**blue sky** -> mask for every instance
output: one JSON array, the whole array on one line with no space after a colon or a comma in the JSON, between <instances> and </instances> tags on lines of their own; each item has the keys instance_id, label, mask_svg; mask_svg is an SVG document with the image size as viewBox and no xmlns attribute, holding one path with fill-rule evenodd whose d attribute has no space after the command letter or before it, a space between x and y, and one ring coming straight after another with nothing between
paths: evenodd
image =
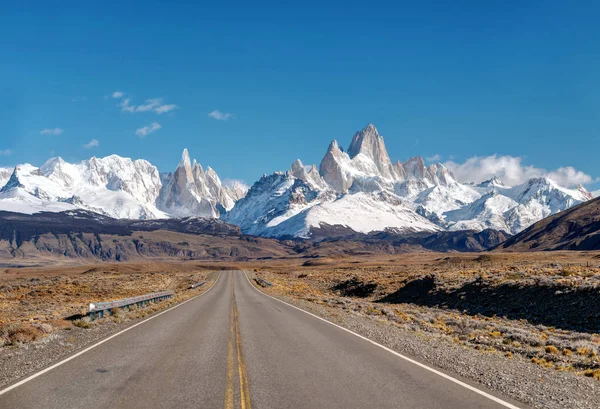
<instances>
[{"instance_id":1,"label":"blue sky","mask_svg":"<svg viewBox=\"0 0 600 409\"><path fill-rule=\"evenodd\" d=\"M295 158L318 164L332 138L347 146L353 133L372 121L380 130L393 160L419 155L448 162L461 174L484 174L492 169L507 173L527 175L571 166L575 169L559 172L565 183L585 181L591 189L598 189L600 137L600 36L596 18L600 10L598 3L581 1L574 8L564 1L343 2L303 1L291 6L276 2L226 2L214 3L166 1L122 2L50 1L4 4L0 19L0 167L26 162L38 165L57 154L70 161L111 154L147 159L164 171L174 169L185 146L201 164L212 166L222 178L238 178L251 183L264 173L287 169Z\"/></svg>"}]
</instances>

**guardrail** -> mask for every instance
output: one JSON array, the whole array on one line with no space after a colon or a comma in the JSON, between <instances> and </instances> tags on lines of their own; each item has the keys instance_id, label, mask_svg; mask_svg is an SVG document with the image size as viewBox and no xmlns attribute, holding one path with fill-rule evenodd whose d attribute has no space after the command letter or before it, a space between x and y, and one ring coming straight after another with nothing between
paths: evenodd
<instances>
[{"instance_id":1,"label":"guardrail","mask_svg":"<svg viewBox=\"0 0 600 409\"><path fill-rule=\"evenodd\" d=\"M114 301L90 303L89 308L89 315L92 320L96 318L96 317L103 318L106 311L110 311L117 308L127 307L133 305L137 305L143 307L152 302L161 301L173 297L174 292L170 290L152 293L136 297L133 297Z\"/></svg>"},{"instance_id":2,"label":"guardrail","mask_svg":"<svg viewBox=\"0 0 600 409\"><path fill-rule=\"evenodd\" d=\"M205 283L205 281L202 281L191 285L189 288L189 289L193 289L198 288L204 285Z\"/></svg>"},{"instance_id":3,"label":"guardrail","mask_svg":"<svg viewBox=\"0 0 600 409\"><path fill-rule=\"evenodd\" d=\"M272 285L271 283L265 280L257 275L256 274L255 280L260 286L265 287L271 287Z\"/></svg>"}]
</instances>

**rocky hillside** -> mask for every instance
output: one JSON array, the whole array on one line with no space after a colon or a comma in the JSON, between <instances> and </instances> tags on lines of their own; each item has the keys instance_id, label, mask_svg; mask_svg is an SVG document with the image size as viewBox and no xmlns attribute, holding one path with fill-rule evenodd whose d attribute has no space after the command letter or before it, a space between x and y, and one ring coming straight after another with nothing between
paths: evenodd
<instances>
[{"instance_id":1,"label":"rocky hillside","mask_svg":"<svg viewBox=\"0 0 600 409\"><path fill-rule=\"evenodd\" d=\"M84 259L88 262L93 261L119 261L169 258L182 259L232 259L239 260L266 257L280 257L296 254L290 247L276 240L246 236L242 234L237 226L233 226L213 218L193 218L154 220L131 220L115 219L80 210L60 213L47 212L30 215L6 212L0 212L0 264L17 265L24 262L31 263L43 262L49 259L56 260Z\"/></svg>"},{"instance_id":2,"label":"rocky hillside","mask_svg":"<svg viewBox=\"0 0 600 409\"><path fill-rule=\"evenodd\" d=\"M525 230L506 241L496 248L500 250L521 251L566 250L600 250L600 198L596 198L565 211L546 218L534 224Z\"/></svg>"},{"instance_id":3,"label":"rocky hillside","mask_svg":"<svg viewBox=\"0 0 600 409\"><path fill-rule=\"evenodd\" d=\"M404 234L390 231L373 234L353 234L318 241L308 240L281 240L244 235L238 227L214 218L191 218L147 220L116 219L81 210L63 212L40 212L32 215L0 211L0 265L9 266L34 265L79 260L86 263L98 261L136 261L162 259L195 260L241 260L273 258L317 258L335 255L391 254L415 251L482 251L497 244L506 238L505 233L489 230L481 232L470 231Z\"/></svg>"}]
</instances>

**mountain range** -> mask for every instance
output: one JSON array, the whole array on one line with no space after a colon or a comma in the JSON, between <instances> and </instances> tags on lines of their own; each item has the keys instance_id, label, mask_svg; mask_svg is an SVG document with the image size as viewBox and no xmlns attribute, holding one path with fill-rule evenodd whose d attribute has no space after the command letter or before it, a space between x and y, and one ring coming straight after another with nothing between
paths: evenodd
<instances>
[{"instance_id":1,"label":"mountain range","mask_svg":"<svg viewBox=\"0 0 600 409\"><path fill-rule=\"evenodd\" d=\"M596 198L564 211L551 216L537 222L523 231L498 245L495 249L505 251L541 251L564 250L600 250L600 198Z\"/></svg>"},{"instance_id":2,"label":"mountain range","mask_svg":"<svg viewBox=\"0 0 600 409\"><path fill-rule=\"evenodd\" d=\"M92 158L72 165L59 158L52 158L39 168L28 164L18 165L14 169L0 168L0 210L22 213L58 212L82 209L119 219L157 219L191 217L221 218L227 222L241 227L242 233L275 238L313 238L387 231L395 234L494 229L514 235L543 218L589 200L594 196L581 186L571 190L547 178L535 178L516 186L505 186L497 177L477 185L460 183L444 165L439 163L427 165L421 157L414 157L405 162L391 160L382 137L374 126L370 124L354 135L346 151L335 140L331 142L319 166L305 166L298 158L287 171L262 176L247 192L239 182L225 187L215 171L191 160L187 150L183 151L182 159L174 172L162 173L147 160L133 160L113 155L103 158Z\"/></svg>"}]
</instances>

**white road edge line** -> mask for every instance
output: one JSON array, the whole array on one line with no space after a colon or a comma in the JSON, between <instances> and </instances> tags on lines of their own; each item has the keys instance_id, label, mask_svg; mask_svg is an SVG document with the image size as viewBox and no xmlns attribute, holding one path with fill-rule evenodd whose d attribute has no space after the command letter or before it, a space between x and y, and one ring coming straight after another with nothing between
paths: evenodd
<instances>
[{"instance_id":1,"label":"white road edge line","mask_svg":"<svg viewBox=\"0 0 600 409\"><path fill-rule=\"evenodd\" d=\"M188 302L193 300L206 294L214 287L219 280L223 272L220 272L218 277L208 290L202 293L172 307L155 315L146 319L104 339L89 347L88 347L81 351L34 374L0 391L0 396L34 379L72 360L85 353L110 340L128 331L157 317L183 305Z\"/></svg>"},{"instance_id":2,"label":"white road edge line","mask_svg":"<svg viewBox=\"0 0 600 409\"><path fill-rule=\"evenodd\" d=\"M245 270L244 274L251 286L258 292L263 295L273 299L318 319L325 322L366 341L393 354L398 357L446 379L487 398L508 408L513 409L522 409L518 407L464 382L451 376L426 365L399 353L387 347L348 329L325 319L303 309L295 306L261 291L252 284Z\"/></svg>"}]
</instances>

